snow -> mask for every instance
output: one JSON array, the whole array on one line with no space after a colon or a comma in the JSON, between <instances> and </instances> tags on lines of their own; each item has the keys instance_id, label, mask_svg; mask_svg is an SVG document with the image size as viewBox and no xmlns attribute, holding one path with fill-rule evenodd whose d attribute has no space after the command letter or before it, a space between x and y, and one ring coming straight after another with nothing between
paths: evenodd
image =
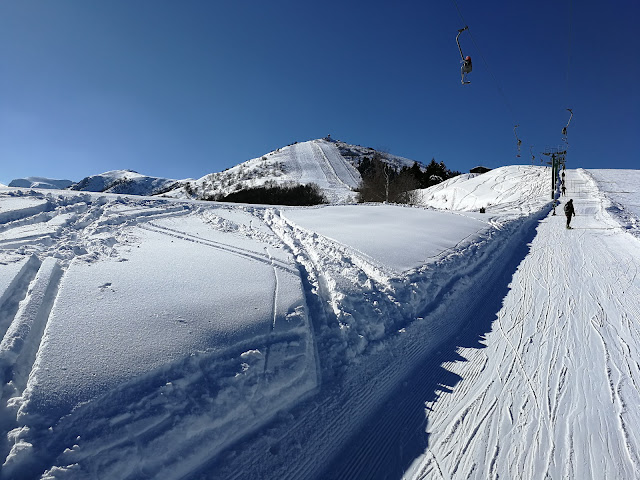
<instances>
[{"instance_id":1,"label":"snow","mask_svg":"<svg viewBox=\"0 0 640 480\"><path fill-rule=\"evenodd\" d=\"M410 468L404 478L430 478L438 472L455 472L455 478L639 478L640 437L636 433L640 415L638 351L640 339L637 321L640 316L640 278L638 274L640 244L625 233L606 210L599 191L583 171L567 171L567 198L574 198L577 216L572 222L573 230L564 229L564 216L549 216L539 224L528 254L515 272L492 329L483 340L483 348L460 348L457 353L463 360L443 364L461 380L450 392L429 403L429 448ZM617 177L601 170L596 175L601 181Z\"/></svg>"},{"instance_id":2,"label":"snow","mask_svg":"<svg viewBox=\"0 0 640 480\"><path fill-rule=\"evenodd\" d=\"M238 165L222 172L209 174L191 183L192 190L201 198L214 195L226 195L237 190L259 187L272 182L279 184L293 183L306 185L312 183L317 184L330 203L348 203L354 200L356 196L354 190L359 184L361 180L360 174L353 164L341 154L336 143L325 139L318 139L290 145ZM164 193L163 196L177 198L187 198L183 185L175 189Z\"/></svg>"},{"instance_id":3,"label":"snow","mask_svg":"<svg viewBox=\"0 0 640 480\"><path fill-rule=\"evenodd\" d=\"M317 184L329 203L353 203L356 198L356 190L362 179L356 167L362 160L377 154L397 169L413 166L415 161L387 153L380 153L371 148L351 145L329 137L292 144L247 161L222 172L210 173L196 180L190 179L177 180L144 175L131 170L114 170L86 177L76 183L66 180L56 180L39 177L12 180L9 186L20 188L69 189L83 191L148 196L156 195L175 199L214 199L241 190L272 184Z\"/></svg>"},{"instance_id":4,"label":"snow","mask_svg":"<svg viewBox=\"0 0 640 480\"><path fill-rule=\"evenodd\" d=\"M605 203L607 210L621 222L625 228L636 237L640 237L640 224L638 220L640 217L640 171L636 170L620 169L615 170L609 169L607 170L590 170L586 172L597 185L601 196L607 199Z\"/></svg>"},{"instance_id":5,"label":"snow","mask_svg":"<svg viewBox=\"0 0 640 480\"><path fill-rule=\"evenodd\" d=\"M161 193L175 187L178 182L177 180L148 176L129 170L115 170L87 177L70 187L73 190L96 192L100 192L117 193L135 195L153 195Z\"/></svg>"},{"instance_id":6,"label":"snow","mask_svg":"<svg viewBox=\"0 0 640 480\"><path fill-rule=\"evenodd\" d=\"M421 190L416 191L416 203L442 209L469 211L476 211L484 207L487 213L509 211L522 211L525 215L539 209L545 200L551 201L551 177L549 168L523 165L517 166L500 167L483 174L466 174L454 177L434 186Z\"/></svg>"},{"instance_id":7,"label":"snow","mask_svg":"<svg viewBox=\"0 0 640 480\"><path fill-rule=\"evenodd\" d=\"M481 218L441 211L407 208L403 211L398 210L402 207L387 205L349 205L314 209L284 210L283 217L306 230L318 233L356 251L365 258L396 274L419 267L432 260L439 257L449 250L457 247L468 238L478 234L489 226ZM406 243L405 248L396 249L399 237Z\"/></svg>"},{"instance_id":8,"label":"snow","mask_svg":"<svg viewBox=\"0 0 640 480\"><path fill-rule=\"evenodd\" d=\"M635 321L640 315L637 172L567 170L568 198L574 198L577 214L566 231L561 207L552 215L549 168L510 165L481 175L464 175L418 193L419 207L375 204L281 208L67 191L0 189L0 359L2 378L3 478L39 479L158 478L545 478L640 478L640 441L635 432L640 404L639 333ZM349 169L336 157L335 142L315 141L281 150L280 162L293 151L312 166L290 172L317 172L339 199L350 189Z\"/></svg>"},{"instance_id":9,"label":"snow","mask_svg":"<svg viewBox=\"0 0 640 480\"><path fill-rule=\"evenodd\" d=\"M9 187L31 188L52 189L64 189L69 187L75 183L69 180L60 180L41 177L29 177L21 179L15 179L10 182Z\"/></svg>"}]
</instances>

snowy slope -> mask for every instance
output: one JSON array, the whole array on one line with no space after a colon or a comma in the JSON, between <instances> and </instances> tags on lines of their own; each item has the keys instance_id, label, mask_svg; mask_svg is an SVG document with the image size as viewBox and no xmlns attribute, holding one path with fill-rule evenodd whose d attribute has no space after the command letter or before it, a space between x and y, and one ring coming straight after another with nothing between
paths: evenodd
<instances>
[{"instance_id":1,"label":"snowy slope","mask_svg":"<svg viewBox=\"0 0 640 480\"><path fill-rule=\"evenodd\" d=\"M514 166L488 176L460 179L438 193L449 210L385 205L339 205L308 208L272 208L80 192L0 191L0 358L2 377L3 479L184 478L401 478L484 478L498 475L507 478L623 478L636 477L638 442L633 431L638 401L638 337L633 321L638 315L638 241L607 212L607 200L583 171L568 171L570 190L578 211L572 232L564 229L562 216L550 216L549 169ZM461 196L460 184L473 180L475 184ZM323 145L302 146L313 156ZM489 206L485 215L473 211L479 204Z\"/></svg>"},{"instance_id":2,"label":"snowy slope","mask_svg":"<svg viewBox=\"0 0 640 480\"><path fill-rule=\"evenodd\" d=\"M540 202L544 200L551 200L551 170L547 167L542 167L521 165L496 168L484 174L466 174L451 178L441 183L425 189L415 191L415 203L441 209L469 211L478 211L483 206L489 214L497 211L510 210L521 210L525 213L529 213L540 208Z\"/></svg>"},{"instance_id":3,"label":"snowy slope","mask_svg":"<svg viewBox=\"0 0 640 480\"><path fill-rule=\"evenodd\" d=\"M458 352L462 361L448 362L442 366L461 379L450 394L443 394L427 405L430 411L428 423L429 447L414 463L404 478L439 478L444 473L459 478L640 478L640 439L636 428L640 421L640 370L639 366L640 332L637 321L640 316L640 243L626 234L605 210L600 193L584 172L569 171L567 175L567 196L574 199L577 214L571 231L564 228L564 216L550 216L540 223L529 253L516 271L491 332L486 337L483 348L461 348ZM607 172L598 172L600 180L607 178Z\"/></svg>"},{"instance_id":4,"label":"snowy slope","mask_svg":"<svg viewBox=\"0 0 640 480\"><path fill-rule=\"evenodd\" d=\"M130 170L115 170L87 177L72 186L70 189L80 191L99 192L149 196L162 193L173 188L179 183L177 180L146 176Z\"/></svg>"},{"instance_id":5,"label":"snowy slope","mask_svg":"<svg viewBox=\"0 0 640 480\"><path fill-rule=\"evenodd\" d=\"M57 189L66 189L75 183L69 180L59 180L40 177L28 177L21 179L14 179L9 183L9 187L32 188Z\"/></svg>"},{"instance_id":6,"label":"snowy slope","mask_svg":"<svg viewBox=\"0 0 640 480\"><path fill-rule=\"evenodd\" d=\"M608 169L610 170L591 170L585 171L597 185L597 187L608 211L631 233L635 236L640 238L640 195L639 191L640 185L640 171L620 169L616 170Z\"/></svg>"},{"instance_id":7,"label":"snowy slope","mask_svg":"<svg viewBox=\"0 0 640 480\"><path fill-rule=\"evenodd\" d=\"M335 143L324 139L319 139L294 144L278 149L263 156L246 162L219 173L212 173L190 183L189 187L193 194L188 196L183 186L167 193L163 196L182 198L188 198L193 195L202 198L228 194L238 190L262 186L271 182L278 184L290 182L302 184L316 183L331 203L343 203L355 200L353 189L357 187L361 179L358 170L346 159L341 155Z\"/></svg>"},{"instance_id":8,"label":"snowy slope","mask_svg":"<svg viewBox=\"0 0 640 480\"><path fill-rule=\"evenodd\" d=\"M189 179L177 180L143 175L130 170L115 170L87 177L76 183L65 180L52 180L39 177L13 180L9 186L19 188L29 188L70 189L79 191L98 192L145 196L160 195L167 198L188 199L214 199L244 189L259 187L269 184L317 184L329 203L350 203L356 200L355 190L362 179L356 167L364 158L370 158L378 152L371 148L352 145L343 142L325 138L293 144L276 150L262 156L242 163L225 171L208 174L197 180ZM413 165L415 161L385 153L382 159L398 168Z\"/></svg>"}]
</instances>

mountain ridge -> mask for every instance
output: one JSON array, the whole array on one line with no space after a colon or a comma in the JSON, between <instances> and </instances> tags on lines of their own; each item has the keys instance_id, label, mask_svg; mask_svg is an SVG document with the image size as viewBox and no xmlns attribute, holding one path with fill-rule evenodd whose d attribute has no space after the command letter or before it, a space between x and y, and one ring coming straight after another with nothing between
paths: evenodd
<instances>
[{"instance_id":1,"label":"mountain ridge","mask_svg":"<svg viewBox=\"0 0 640 480\"><path fill-rule=\"evenodd\" d=\"M66 188L71 190L191 199L204 199L227 195L242 190L271 185L299 184L306 185L315 182L330 203L349 203L355 201L357 189L362 179L357 168L362 161L376 156L397 169L417 164L424 168L423 163L366 147L346 143L328 136L324 138L292 143L219 172L209 173L197 179L172 179L144 175L132 170L113 170L99 174L88 176L77 182L44 179L40 177L29 177L14 185L15 180L9 185L24 188ZM63 187L41 185L62 185L58 182L71 183ZM38 179L37 183L29 179Z\"/></svg>"}]
</instances>

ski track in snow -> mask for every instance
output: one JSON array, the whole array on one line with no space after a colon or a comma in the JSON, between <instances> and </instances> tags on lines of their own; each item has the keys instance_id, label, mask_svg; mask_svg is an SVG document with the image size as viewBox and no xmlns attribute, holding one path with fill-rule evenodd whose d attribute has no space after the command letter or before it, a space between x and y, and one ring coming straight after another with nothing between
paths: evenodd
<instances>
[{"instance_id":1,"label":"ski track in snow","mask_svg":"<svg viewBox=\"0 0 640 480\"><path fill-rule=\"evenodd\" d=\"M636 433L640 415L640 368L636 359L640 346L640 280L637 275L640 244L632 240L606 212L594 186L583 173L570 171L567 176L569 188L566 196L574 199L577 215L572 222L573 230L564 229L565 215L549 216L540 224L529 254L519 266L483 349L461 349L459 353L467 361L447 363L443 366L463 379L455 389L432 404L428 420L429 446L404 477L408 479L439 478L640 478L640 438Z\"/></svg>"},{"instance_id":2,"label":"ski track in snow","mask_svg":"<svg viewBox=\"0 0 640 480\"><path fill-rule=\"evenodd\" d=\"M352 189L358 186L358 182L354 167L343 158L333 144L320 140L294 144L293 146L295 159L298 165L297 172L304 172L304 176L300 175L295 180L303 184L311 182L322 182L320 186L328 191L329 201L333 203L343 201L348 197L353 196Z\"/></svg>"},{"instance_id":3,"label":"ski track in snow","mask_svg":"<svg viewBox=\"0 0 640 480\"><path fill-rule=\"evenodd\" d=\"M517 221L497 233L501 236L481 246L475 245L465 258L475 259L463 267L454 259L452 267L457 273L449 283L442 285L440 280L429 276L438 274L438 269L416 272L403 282L386 277L384 272L369 270L365 276L358 272L364 265L361 259L355 263L343 246L293 225L280 216L272 216L267 221L287 244L304 268L318 296L326 301L325 313L317 312L314 327L321 342L331 341L322 345L323 389L310 400L293 409L286 421L267 429L265 434L241 443L224 456L199 471L195 478L240 479L251 478L314 479L387 478L399 477L403 470L401 466L415 449L410 445L401 453L407 434L419 445L423 444L413 424L425 425L419 417L424 410L423 394L428 396L441 369L433 361L448 344L484 297L473 291L473 283L464 280L467 276L490 284L498 273L486 268L495 256L500 256L523 241L523 232L531 231ZM376 322L387 322L383 329L406 331L397 337L387 338L385 348L375 349L376 331L359 333L370 341L371 352L362 363L349 364L348 382L338 373L350 359L328 353L333 349L341 351L334 335L327 337L323 318L339 318L348 326L350 300L347 291L338 287L343 284L342 274L351 279L375 278L383 284L395 285L398 289L371 291L372 304L385 305L385 295L398 295L397 303L404 306L398 311L393 310L364 312L363 323L375 328ZM399 294L404 290L412 291L411 285L415 285L414 293L405 299ZM447 268L447 260L442 261L443 276L453 275ZM426 287L432 284L442 286L441 291L433 291ZM425 378L424 383L413 386L414 378ZM362 296L363 287L354 289L354 295ZM467 301L451 304L461 296L466 296ZM347 351L347 355L358 355L360 351ZM358 345L354 340L345 340L347 344ZM426 324L414 320L424 317ZM524 225L536 221L536 215ZM397 404L403 402L405 407L398 409ZM408 387L413 394L406 395Z\"/></svg>"},{"instance_id":4,"label":"ski track in snow","mask_svg":"<svg viewBox=\"0 0 640 480\"><path fill-rule=\"evenodd\" d=\"M8 291L10 298L2 304L2 323L3 337L0 343L0 377L3 386L0 396L2 408L0 412L0 431L4 434L0 452L5 458L11 449L9 433L21 427L17 416L18 404L14 401L21 397L27 384L27 380L33 368L37 352L40 346L52 306L57 294L63 271L58 261L52 257L47 257L42 262L34 255L25 264ZM5 468L9 473L3 472L3 478L10 478L11 466Z\"/></svg>"}]
</instances>

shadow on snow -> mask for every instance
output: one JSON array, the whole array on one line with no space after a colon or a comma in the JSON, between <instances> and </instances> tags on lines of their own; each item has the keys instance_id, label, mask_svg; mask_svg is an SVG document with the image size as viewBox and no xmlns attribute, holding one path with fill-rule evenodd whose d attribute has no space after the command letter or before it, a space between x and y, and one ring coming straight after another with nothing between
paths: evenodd
<instances>
[{"instance_id":1,"label":"shadow on snow","mask_svg":"<svg viewBox=\"0 0 640 480\"><path fill-rule=\"evenodd\" d=\"M510 288L510 282L519 265L529 252L531 242L535 236L538 222L533 222L523 235L522 240L511 252L510 258L504 258L493 265L502 265L501 270L490 272L484 282L476 282L476 285L489 285L488 289L464 302L452 306L447 311L447 317L454 319L459 315L464 315L460 328L421 361L417 367L407 373L400 385L366 421L363 428L353 435L345 445L340 455L327 464L327 468L317 478L334 480L343 479L400 479L416 459L427 451L429 444L429 437L426 431L429 418L428 405L437 400L442 393L450 393L464 379L442 366L450 362L468 361L458 353L460 347L480 349L485 348L485 335L490 332Z\"/></svg>"}]
</instances>

